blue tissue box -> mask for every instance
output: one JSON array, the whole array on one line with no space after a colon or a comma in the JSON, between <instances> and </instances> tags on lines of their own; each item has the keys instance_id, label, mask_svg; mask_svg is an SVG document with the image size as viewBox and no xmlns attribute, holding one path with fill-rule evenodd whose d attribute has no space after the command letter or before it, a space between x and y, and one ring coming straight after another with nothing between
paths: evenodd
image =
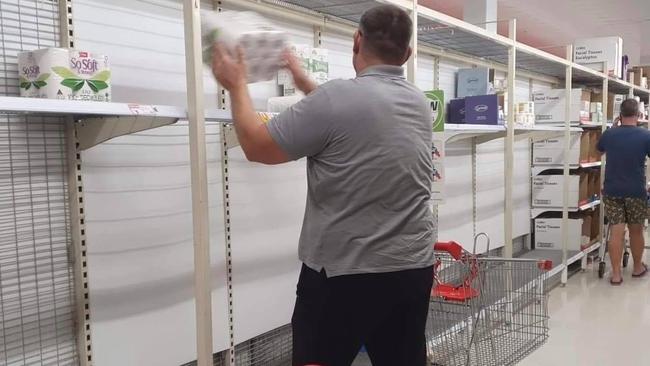
<instances>
[{"instance_id":1,"label":"blue tissue box","mask_svg":"<svg viewBox=\"0 0 650 366\"><path fill-rule=\"evenodd\" d=\"M499 120L498 115L498 99L497 95L483 95L479 96L465 97L465 123L469 124L498 125Z\"/></svg>"}]
</instances>

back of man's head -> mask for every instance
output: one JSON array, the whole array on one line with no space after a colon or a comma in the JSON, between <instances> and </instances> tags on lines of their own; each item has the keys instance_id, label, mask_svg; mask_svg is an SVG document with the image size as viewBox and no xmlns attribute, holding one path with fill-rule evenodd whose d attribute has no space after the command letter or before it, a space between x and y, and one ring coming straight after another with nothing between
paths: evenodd
<instances>
[{"instance_id":1,"label":"back of man's head","mask_svg":"<svg viewBox=\"0 0 650 366\"><path fill-rule=\"evenodd\" d=\"M364 41L364 47L363 51L369 53L374 57L388 64L397 65L402 65L407 59L412 33L412 21L407 13L403 10L393 5L381 5L366 11L363 15L360 22L359 29Z\"/></svg>"},{"instance_id":2,"label":"back of man's head","mask_svg":"<svg viewBox=\"0 0 650 366\"><path fill-rule=\"evenodd\" d=\"M621 118L623 118L638 117L639 110L639 106L638 102L634 99L627 99L622 102L620 109L620 114Z\"/></svg>"}]
</instances>

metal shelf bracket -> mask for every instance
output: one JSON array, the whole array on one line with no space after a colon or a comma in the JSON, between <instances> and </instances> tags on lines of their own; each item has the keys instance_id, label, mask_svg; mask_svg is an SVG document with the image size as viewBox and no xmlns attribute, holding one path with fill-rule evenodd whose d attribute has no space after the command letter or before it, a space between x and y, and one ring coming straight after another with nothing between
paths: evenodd
<instances>
[{"instance_id":1,"label":"metal shelf bracket","mask_svg":"<svg viewBox=\"0 0 650 366\"><path fill-rule=\"evenodd\" d=\"M98 117L83 119L75 124L77 136L79 142L78 149L85 150L113 138L126 135L133 133L172 124L178 121L178 118L167 117L145 116L136 116L132 117Z\"/></svg>"}]
</instances>

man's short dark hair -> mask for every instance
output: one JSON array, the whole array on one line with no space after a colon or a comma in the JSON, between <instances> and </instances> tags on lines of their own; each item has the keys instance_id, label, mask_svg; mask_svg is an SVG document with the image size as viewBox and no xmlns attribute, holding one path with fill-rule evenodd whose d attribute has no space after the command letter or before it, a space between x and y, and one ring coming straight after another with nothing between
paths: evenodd
<instances>
[{"instance_id":1,"label":"man's short dark hair","mask_svg":"<svg viewBox=\"0 0 650 366\"><path fill-rule=\"evenodd\" d=\"M405 57L410 44L412 33L412 21L407 12L393 5L382 5L373 8L365 12L362 16L359 27L362 36L365 41L365 47L372 55L389 64L396 64L400 65L405 61Z\"/></svg>"},{"instance_id":2,"label":"man's short dark hair","mask_svg":"<svg viewBox=\"0 0 650 366\"><path fill-rule=\"evenodd\" d=\"M622 102L620 109L620 113L621 117L633 117L638 116L639 110L639 106L638 102L634 99L627 99Z\"/></svg>"}]
</instances>

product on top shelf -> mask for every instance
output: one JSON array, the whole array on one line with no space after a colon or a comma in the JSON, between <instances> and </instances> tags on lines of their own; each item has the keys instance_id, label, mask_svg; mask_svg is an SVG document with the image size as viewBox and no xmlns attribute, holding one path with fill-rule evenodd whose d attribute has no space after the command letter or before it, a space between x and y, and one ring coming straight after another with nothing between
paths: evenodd
<instances>
[{"instance_id":1,"label":"product on top shelf","mask_svg":"<svg viewBox=\"0 0 650 366\"><path fill-rule=\"evenodd\" d=\"M454 124L465 124L465 99L450 99L447 110L447 123Z\"/></svg>"},{"instance_id":2,"label":"product on top shelf","mask_svg":"<svg viewBox=\"0 0 650 366\"><path fill-rule=\"evenodd\" d=\"M57 99L69 99L71 95L71 90L61 85L61 83L64 79L51 70L54 67L67 67L69 63L69 55L68 50L59 48L48 48L38 50L22 52L18 53L19 86L20 90L20 96L27 97Z\"/></svg>"},{"instance_id":3,"label":"product on top shelf","mask_svg":"<svg viewBox=\"0 0 650 366\"><path fill-rule=\"evenodd\" d=\"M515 127L531 128L535 126L535 113L534 102L520 102L515 105Z\"/></svg>"},{"instance_id":4,"label":"product on top shelf","mask_svg":"<svg viewBox=\"0 0 650 366\"><path fill-rule=\"evenodd\" d=\"M494 94L490 95L470 96L465 98L465 123L470 124L497 125L499 124L498 106L498 99L497 95Z\"/></svg>"},{"instance_id":5,"label":"product on top shelf","mask_svg":"<svg viewBox=\"0 0 650 366\"><path fill-rule=\"evenodd\" d=\"M489 92L490 87L489 82L489 69L487 68L478 67L476 68L459 69L457 75L457 98L463 98L469 96L487 95Z\"/></svg>"},{"instance_id":6,"label":"product on top shelf","mask_svg":"<svg viewBox=\"0 0 650 366\"><path fill-rule=\"evenodd\" d=\"M623 40L619 37L596 37L598 38L579 39L574 42L574 62L581 64L615 77L620 78L624 78L623 72ZM608 70L603 70L604 63L607 63Z\"/></svg>"},{"instance_id":7,"label":"product on top shelf","mask_svg":"<svg viewBox=\"0 0 650 366\"><path fill-rule=\"evenodd\" d=\"M226 51L235 57L237 46L242 46L248 68L248 82L266 81L275 78L283 63L282 56L287 46L287 34L277 28L267 19L253 12L228 11L219 13L211 11L201 11L201 18L202 40L203 57L205 64L211 64L213 45L217 42L223 43Z\"/></svg>"},{"instance_id":8,"label":"product on top shelf","mask_svg":"<svg viewBox=\"0 0 650 366\"><path fill-rule=\"evenodd\" d=\"M69 92L69 99L78 100L109 102L111 101L111 73L107 56L84 51L69 50L69 67L56 67L52 68L53 72L62 78L61 86Z\"/></svg>"}]
</instances>

